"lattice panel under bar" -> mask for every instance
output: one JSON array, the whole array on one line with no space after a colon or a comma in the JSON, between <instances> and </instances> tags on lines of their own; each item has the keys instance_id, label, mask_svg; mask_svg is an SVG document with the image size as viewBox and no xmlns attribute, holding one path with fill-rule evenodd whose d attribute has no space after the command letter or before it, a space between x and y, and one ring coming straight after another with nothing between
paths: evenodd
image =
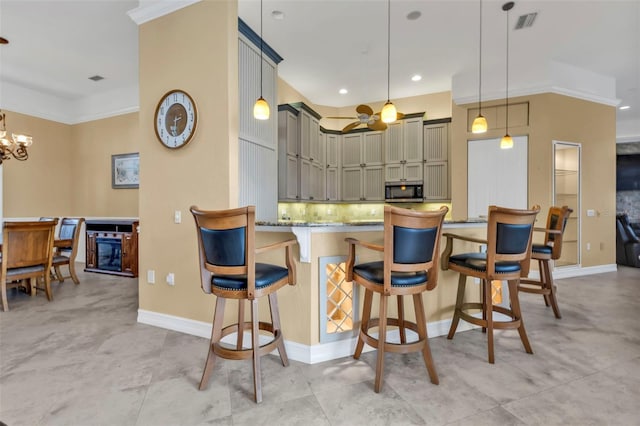
<instances>
[{"instance_id":1,"label":"lattice panel under bar","mask_svg":"<svg viewBox=\"0 0 640 426\"><path fill-rule=\"evenodd\" d=\"M339 263L327 263L325 267L326 277L326 333L339 333L353 330L354 324L354 291L353 282L345 282L345 262Z\"/></svg>"}]
</instances>

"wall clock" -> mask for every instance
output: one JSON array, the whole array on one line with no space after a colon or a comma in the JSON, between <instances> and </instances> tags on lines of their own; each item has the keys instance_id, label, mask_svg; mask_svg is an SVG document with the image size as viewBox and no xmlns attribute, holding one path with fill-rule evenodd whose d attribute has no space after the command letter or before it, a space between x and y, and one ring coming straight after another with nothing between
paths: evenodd
<instances>
[{"instance_id":1,"label":"wall clock","mask_svg":"<svg viewBox=\"0 0 640 426\"><path fill-rule=\"evenodd\" d=\"M197 109L195 103L189 94L181 90L171 90L164 95L160 100L157 105L154 118L155 126L155 132L158 139L165 147L172 149L180 148L186 145L192 138L195 132L197 124Z\"/></svg>"}]
</instances>

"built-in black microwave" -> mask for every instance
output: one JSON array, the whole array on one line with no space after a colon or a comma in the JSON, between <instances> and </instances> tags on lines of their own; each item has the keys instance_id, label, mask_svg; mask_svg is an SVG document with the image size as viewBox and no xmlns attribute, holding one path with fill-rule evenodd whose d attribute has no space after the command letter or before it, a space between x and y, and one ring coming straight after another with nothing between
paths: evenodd
<instances>
[{"instance_id":1,"label":"built-in black microwave","mask_svg":"<svg viewBox=\"0 0 640 426\"><path fill-rule=\"evenodd\" d=\"M423 182L387 182L385 185L385 202L423 202Z\"/></svg>"}]
</instances>

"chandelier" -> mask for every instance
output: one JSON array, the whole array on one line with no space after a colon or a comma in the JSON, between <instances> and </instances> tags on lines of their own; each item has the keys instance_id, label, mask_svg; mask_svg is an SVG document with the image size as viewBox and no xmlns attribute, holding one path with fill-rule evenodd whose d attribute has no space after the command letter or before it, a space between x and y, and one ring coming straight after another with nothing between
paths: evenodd
<instances>
[{"instance_id":1,"label":"chandelier","mask_svg":"<svg viewBox=\"0 0 640 426\"><path fill-rule=\"evenodd\" d=\"M0 109L0 165L5 160L12 158L12 157L20 161L28 160L28 155L27 148L32 145L32 137L24 134L11 133L11 138L8 137L6 127L6 116Z\"/></svg>"}]
</instances>

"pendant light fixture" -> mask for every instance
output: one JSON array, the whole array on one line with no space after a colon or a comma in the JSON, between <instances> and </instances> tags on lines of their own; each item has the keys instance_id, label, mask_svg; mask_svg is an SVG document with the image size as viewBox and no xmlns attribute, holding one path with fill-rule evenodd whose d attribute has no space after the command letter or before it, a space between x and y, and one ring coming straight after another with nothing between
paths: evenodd
<instances>
[{"instance_id":1,"label":"pendant light fixture","mask_svg":"<svg viewBox=\"0 0 640 426\"><path fill-rule=\"evenodd\" d=\"M387 79L388 97L387 101L382 109L381 114L381 120L385 123L392 123L396 121L397 117L397 110L394 104L390 100L390 0L388 0L388 29L387 36L388 34L387 45Z\"/></svg>"},{"instance_id":2,"label":"pendant light fixture","mask_svg":"<svg viewBox=\"0 0 640 426\"><path fill-rule=\"evenodd\" d=\"M506 2L502 7L503 11L507 12L506 15L506 123L505 121L506 128L506 132L500 142L500 149L509 149L513 148L513 140L509 133L508 128L509 106L508 88L509 82L509 11L514 7L514 2Z\"/></svg>"},{"instance_id":3,"label":"pendant light fixture","mask_svg":"<svg viewBox=\"0 0 640 426\"><path fill-rule=\"evenodd\" d=\"M479 23L479 84L478 107L478 116L474 120L472 124L472 133L477 134L483 133L487 132L488 127L486 118L482 115L481 104L482 71L482 0L480 0Z\"/></svg>"},{"instance_id":4,"label":"pendant light fixture","mask_svg":"<svg viewBox=\"0 0 640 426\"><path fill-rule=\"evenodd\" d=\"M270 115L270 111L269 106L267 102L263 97L262 93L263 85L263 36L262 32L263 22L263 1L261 0L260 3L260 96L257 100L254 105L253 112L255 118L259 120L268 120Z\"/></svg>"}]
</instances>

